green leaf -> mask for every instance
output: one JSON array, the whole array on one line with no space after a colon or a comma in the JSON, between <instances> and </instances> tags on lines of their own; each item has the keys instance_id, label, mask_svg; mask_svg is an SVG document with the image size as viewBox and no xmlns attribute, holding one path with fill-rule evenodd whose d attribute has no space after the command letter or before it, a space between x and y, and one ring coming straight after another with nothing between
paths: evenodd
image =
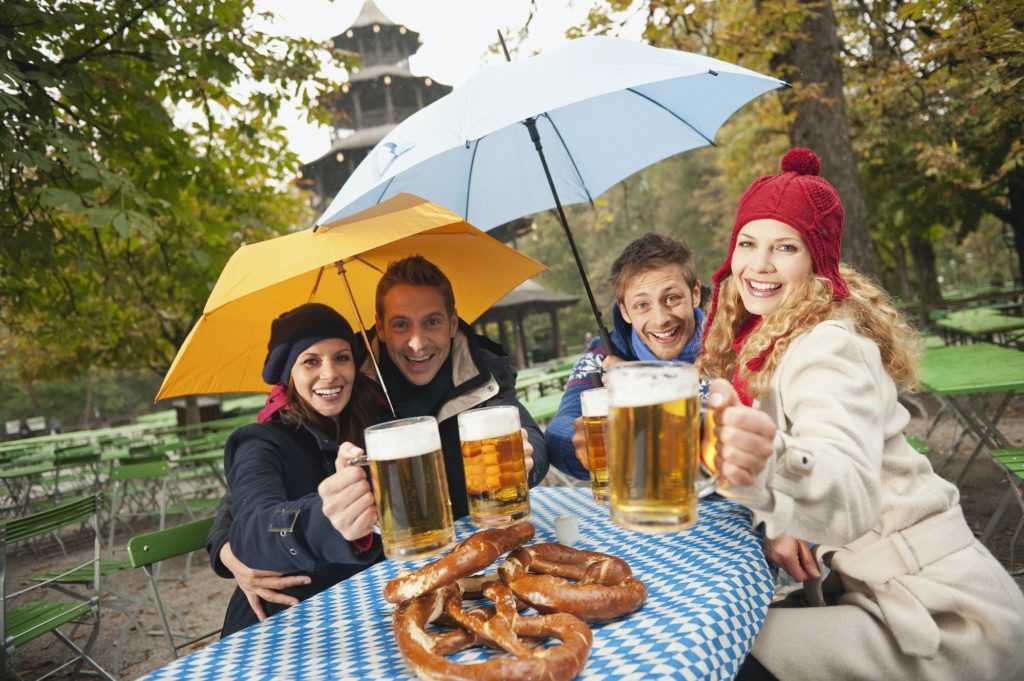
<instances>
[{"instance_id":1,"label":"green leaf","mask_svg":"<svg viewBox=\"0 0 1024 681\"><path fill-rule=\"evenodd\" d=\"M38 195L41 203L48 207L67 212L81 213L84 209L83 203L79 194L68 190L50 187L45 187L38 190Z\"/></svg>"},{"instance_id":2,"label":"green leaf","mask_svg":"<svg viewBox=\"0 0 1024 681\"><path fill-rule=\"evenodd\" d=\"M90 227L97 228L105 227L110 225L119 211L107 208L90 208L85 211L87 218L87 223Z\"/></svg>"},{"instance_id":3,"label":"green leaf","mask_svg":"<svg viewBox=\"0 0 1024 681\"><path fill-rule=\"evenodd\" d=\"M129 237L132 232L132 225L133 223L128 214L124 212L118 212L114 217L112 221L113 226L120 236L125 237Z\"/></svg>"}]
</instances>

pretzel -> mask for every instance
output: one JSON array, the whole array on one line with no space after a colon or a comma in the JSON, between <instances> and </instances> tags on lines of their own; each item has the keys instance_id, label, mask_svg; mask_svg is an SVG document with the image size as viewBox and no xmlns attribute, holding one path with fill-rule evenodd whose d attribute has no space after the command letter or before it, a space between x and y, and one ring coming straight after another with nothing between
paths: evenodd
<instances>
[{"instance_id":1,"label":"pretzel","mask_svg":"<svg viewBox=\"0 0 1024 681\"><path fill-rule=\"evenodd\" d=\"M543 613L558 612L570 613L587 622L600 622L610 620L640 609L647 598L647 588L640 580L633 578L629 565L619 558L605 554L580 550L555 543L547 543L520 548L512 553L499 565L498 572L502 580L516 596Z\"/></svg>"},{"instance_id":2,"label":"pretzel","mask_svg":"<svg viewBox=\"0 0 1024 681\"><path fill-rule=\"evenodd\" d=\"M494 681L506 679L542 679L558 681L574 678L586 663L593 641L589 627L577 618L563 613L533 617L520 617L516 611L513 596L508 588L498 582L489 582L484 590L496 603L495 614L490 617L479 615L479 611L467 612L461 609L462 592L457 585L451 584L406 601L396 607L394 615L394 631L401 653L420 679L443 679L451 681ZM432 636L426 629L427 625L439 618L442 612L470 629L475 644L487 643L511 652L512 658L502 656L479 662L461 664L449 660L444 656L451 652L450 633ZM540 645L530 648L517 637L558 638L563 644L551 647ZM454 634L461 642L468 638L462 634Z\"/></svg>"},{"instance_id":3,"label":"pretzel","mask_svg":"<svg viewBox=\"0 0 1024 681\"><path fill-rule=\"evenodd\" d=\"M505 528L483 530L472 535L460 543L445 556L421 568L413 573L390 580L384 587L384 599L391 603L402 603L462 578L466 578L491 564L503 554L523 545L534 536L535 529L529 522L521 521Z\"/></svg>"}]
</instances>

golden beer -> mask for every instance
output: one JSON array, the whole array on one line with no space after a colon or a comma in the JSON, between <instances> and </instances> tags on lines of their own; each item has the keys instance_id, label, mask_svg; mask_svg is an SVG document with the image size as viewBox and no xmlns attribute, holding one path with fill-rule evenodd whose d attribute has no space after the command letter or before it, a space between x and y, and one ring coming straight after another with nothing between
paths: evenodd
<instances>
[{"instance_id":1,"label":"golden beer","mask_svg":"<svg viewBox=\"0 0 1024 681\"><path fill-rule=\"evenodd\" d=\"M716 461L717 451L717 438L715 434L715 411L709 408L702 409L701 434L701 454L700 458L702 470L706 475L712 475L717 473L717 465Z\"/></svg>"},{"instance_id":2,"label":"golden beer","mask_svg":"<svg viewBox=\"0 0 1024 681\"><path fill-rule=\"evenodd\" d=\"M589 470L593 497L598 502L607 503L609 498L608 489L608 474L606 450L608 407L607 388L595 388L581 392L581 407Z\"/></svg>"},{"instance_id":3,"label":"golden beer","mask_svg":"<svg viewBox=\"0 0 1024 681\"><path fill-rule=\"evenodd\" d=\"M458 420L466 485L470 523L480 527L505 526L528 516L530 512L526 469L518 409L514 406L501 406L466 411L459 414Z\"/></svg>"},{"instance_id":4,"label":"golden beer","mask_svg":"<svg viewBox=\"0 0 1024 681\"><path fill-rule=\"evenodd\" d=\"M647 532L666 532L692 527L697 518L700 443L698 381L697 372L691 365L663 362L626 362L614 366L609 373L609 433L608 442L610 507L612 520L629 529Z\"/></svg>"},{"instance_id":5,"label":"golden beer","mask_svg":"<svg viewBox=\"0 0 1024 681\"><path fill-rule=\"evenodd\" d=\"M369 459L384 553L388 558L407 560L436 554L454 544L454 528L446 473L437 422L433 417L416 417L373 426L365 431L367 454Z\"/></svg>"}]
</instances>

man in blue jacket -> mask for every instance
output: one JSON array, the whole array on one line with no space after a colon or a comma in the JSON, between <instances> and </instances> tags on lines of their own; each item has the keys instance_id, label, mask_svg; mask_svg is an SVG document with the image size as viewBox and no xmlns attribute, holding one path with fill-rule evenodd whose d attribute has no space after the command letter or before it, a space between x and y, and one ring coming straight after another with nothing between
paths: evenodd
<instances>
[{"instance_id":1,"label":"man in blue jacket","mask_svg":"<svg viewBox=\"0 0 1024 681\"><path fill-rule=\"evenodd\" d=\"M694 362L700 350L704 314L700 308L701 288L693 262L692 251L686 244L668 236L649 232L627 245L612 265L609 281L615 292L616 300L612 310L613 326L610 337L613 346L610 353L598 338L594 338L575 365L556 415L547 426L545 436L549 463L561 471L579 479L587 479L586 456L582 427L580 393L594 386L592 375L600 375L618 361L657 360Z\"/></svg>"}]
</instances>

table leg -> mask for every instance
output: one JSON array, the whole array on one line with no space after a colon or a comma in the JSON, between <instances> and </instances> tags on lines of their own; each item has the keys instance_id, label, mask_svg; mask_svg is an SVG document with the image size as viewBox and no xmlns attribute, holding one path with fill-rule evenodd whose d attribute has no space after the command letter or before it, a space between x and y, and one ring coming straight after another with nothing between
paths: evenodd
<instances>
[{"instance_id":1,"label":"table leg","mask_svg":"<svg viewBox=\"0 0 1024 681\"><path fill-rule=\"evenodd\" d=\"M966 436L970 434L975 435L976 428L970 418L968 410L957 402L955 397L945 397L943 400L944 408L948 408L953 416L956 426L960 428L959 434L954 430L956 436L949 448L949 450L942 462L936 468L937 472L943 472L946 468L956 456Z\"/></svg>"},{"instance_id":2,"label":"table leg","mask_svg":"<svg viewBox=\"0 0 1024 681\"><path fill-rule=\"evenodd\" d=\"M999 503L989 522L987 524L979 539L982 544L987 544L988 540L998 525L1006 509L1014 499L1015 496L1019 496L1020 492L1018 489L1020 481L1011 483L1010 487Z\"/></svg>"},{"instance_id":3,"label":"table leg","mask_svg":"<svg viewBox=\"0 0 1024 681\"><path fill-rule=\"evenodd\" d=\"M932 436L933 432L938 425L945 413L948 409L948 405L946 403L946 398L940 398L940 407L928 428L925 435L925 439L928 440Z\"/></svg>"},{"instance_id":4,"label":"table leg","mask_svg":"<svg viewBox=\"0 0 1024 681\"><path fill-rule=\"evenodd\" d=\"M1021 509L1022 517L1018 523L1017 527L1011 540L1009 559L1009 568L1012 576L1017 576L1024 575L1024 569L1014 570L1015 562L1015 548L1018 540L1024 527L1024 496L1021 495L1018 490L1014 489L1016 500Z\"/></svg>"},{"instance_id":5,"label":"table leg","mask_svg":"<svg viewBox=\"0 0 1024 681\"><path fill-rule=\"evenodd\" d=\"M1011 446L1008 440L998 429L996 425L1004 413L1010 401L1014 398L1014 393L1007 393L997 407L993 419L989 420L985 414L985 397L977 397L969 401L973 412L972 416L981 427L976 431L979 438L979 442L961 471L956 481L957 487L961 485L974 461L977 456L988 442L990 449L1007 448Z\"/></svg>"},{"instance_id":6,"label":"table leg","mask_svg":"<svg viewBox=\"0 0 1024 681\"><path fill-rule=\"evenodd\" d=\"M965 414L963 408L955 401L955 397L939 397L942 406L937 413L926 433L925 439L931 441L933 432L943 416L948 413L952 414L954 422L954 438L943 460L935 468L936 472L941 473L956 456L964 440L969 434L973 434L973 430L970 426L971 421Z\"/></svg>"}]
</instances>

